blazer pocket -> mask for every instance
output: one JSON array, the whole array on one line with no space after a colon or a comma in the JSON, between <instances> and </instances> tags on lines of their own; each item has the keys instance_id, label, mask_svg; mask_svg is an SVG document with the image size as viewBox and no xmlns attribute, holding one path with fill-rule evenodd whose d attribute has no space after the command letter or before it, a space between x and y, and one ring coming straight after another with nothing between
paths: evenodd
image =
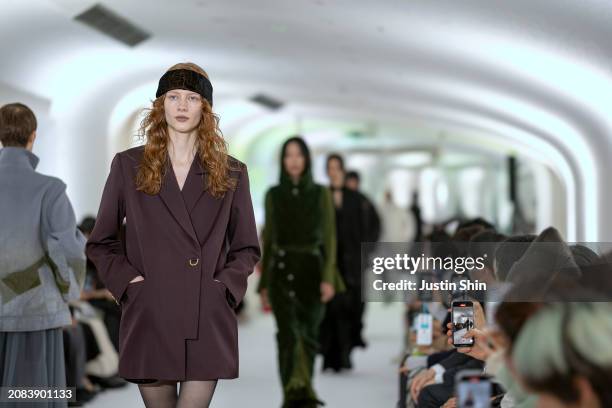
<instances>
[{"instance_id":1,"label":"blazer pocket","mask_svg":"<svg viewBox=\"0 0 612 408\"><path fill-rule=\"evenodd\" d=\"M145 280L140 280L140 281L129 283L124 292L124 294L120 303L122 304L130 303L137 298L142 289L144 285Z\"/></svg>"},{"instance_id":2,"label":"blazer pocket","mask_svg":"<svg viewBox=\"0 0 612 408\"><path fill-rule=\"evenodd\" d=\"M219 286L222 292L221 292L225 301L226 305L234 312L234 310L236 306L232 296L229 290L224 283L216 279L213 279L214 283L218 286Z\"/></svg>"}]
</instances>

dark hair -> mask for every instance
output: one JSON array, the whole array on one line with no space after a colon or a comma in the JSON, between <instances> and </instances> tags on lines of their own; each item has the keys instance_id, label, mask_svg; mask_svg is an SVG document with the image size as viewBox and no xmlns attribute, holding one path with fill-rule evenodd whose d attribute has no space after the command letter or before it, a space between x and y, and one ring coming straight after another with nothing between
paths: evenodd
<instances>
[{"instance_id":1,"label":"dark hair","mask_svg":"<svg viewBox=\"0 0 612 408\"><path fill-rule=\"evenodd\" d=\"M96 220L95 218L91 216L87 216L82 220L78 227L81 232L85 234L89 234L92 232L95 225Z\"/></svg>"},{"instance_id":2,"label":"dark hair","mask_svg":"<svg viewBox=\"0 0 612 408\"><path fill-rule=\"evenodd\" d=\"M544 303L530 302L513 302L505 301L500 304L497 309L495 315L495 321L502 331L509 339L511 344L507 352L512 353L512 348L522 328L528 319L532 316L544 306Z\"/></svg>"},{"instance_id":3,"label":"dark hair","mask_svg":"<svg viewBox=\"0 0 612 408\"><path fill-rule=\"evenodd\" d=\"M310 169L311 163L310 151L304 139L300 136L295 136L291 137L284 142L281 148L280 155L281 170L286 173L286 169L284 167L284 159L288 145L291 143L296 143L299 148L301 153L305 160L303 174L306 170Z\"/></svg>"},{"instance_id":4,"label":"dark hair","mask_svg":"<svg viewBox=\"0 0 612 408\"><path fill-rule=\"evenodd\" d=\"M474 226L480 226L484 228L482 229L486 229L495 230L495 226L491 223L481 217L477 217L477 218L466 220L460 223L457 228L457 232L462 229L467 228Z\"/></svg>"},{"instance_id":5,"label":"dark hair","mask_svg":"<svg viewBox=\"0 0 612 408\"><path fill-rule=\"evenodd\" d=\"M506 236L493 230L483 230L472 236L469 242L469 247L468 252L473 257L482 257L487 268L492 270L495 257L494 256L496 250L499 242L503 241L506 237ZM490 250L491 252L488 256L484 257Z\"/></svg>"},{"instance_id":6,"label":"dark hair","mask_svg":"<svg viewBox=\"0 0 612 408\"><path fill-rule=\"evenodd\" d=\"M498 246L495 252L495 260L497 264L496 274L499 281L505 281L510 270L516 261L518 261L525 253L531 242L537 237L534 235L515 235L517 236L512 236L502 241Z\"/></svg>"},{"instance_id":7,"label":"dark hair","mask_svg":"<svg viewBox=\"0 0 612 408\"><path fill-rule=\"evenodd\" d=\"M611 327L609 317L610 309L608 303L594 302L585 303L560 303L548 305L527 324L517 341L514 353L515 366L523 382L531 392L552 394L565 403L577 403L580 399L581 393L576 383L576 378L581 377L588 382L601 407L610 407L612 403L612 394L610 390L610 381L612 381L612 368L609 356L602 355L602 347L607 347L605 342L586 343L578 340L586 338L609 335ZM541 335L547 336L544 341L537 342ZM531 368L537 366L537 371Z\"/></svg>"},{"instance_id":8,"label":"dark hair","mask_svg":"<svg viewBox=\"0 0 612 408\"><path fill-rule=\"evenodd\" d=\"M341 155L337 153L332 153L328 155L326 159L326 169L328 168L331 161L334 160L338 160L341 169L343 170L345 169L344 165L344 161Z\"/></svg>"},{"instance_id":9,"label":"dark hair","mask_svg":"<svg viewBox=\"0 0 612 408\"><path fill-rule=\"evenodd\" d=\"M587 247L579 244L574 245L570 246L571 253L576 264L581 268L597 264L602 262L598 255L594 251Z\"/></svg>"},{"instance_id":10,"label":"dark hair","mask_svg":"<svg viewBox=\"0 0 612 408\"><path fill-rule=\"evenodd\" d=\"M433 231L425 238L431 242L431 250L433 256L442 258L459 256L457 249L448 233L442 228L434 227Z\"/></svg>"},{"instance_id":11,"label":"dark hair","mask_svg":"<svg viewBox=\"0 0 612 408\"><path fill-rule=\"evenodd\" d=\"M237 179L231 176L231 172L240 170L237 161L232 159L227 153L227 145L219 127L219 117L214 113L210 104L206 99L202 99L200 111L200 120L196 130L196 136L195 145L197 149L197 159L207 172L206 182L208 190L213 197L222 198L228 190L235 190L237 184ZM167 163L167 155L169 142L168 127L166 121L164 103L166 93L155 99L141 122L139 134L145 142L143 155L140 161L135 181L137 190L150 195L155 195L159 193ZM167 71L182 69L190 70L207 78L207 73L200 67L193 63L180 63L172 66Z\"/></svg>"},{"instance_id":12,"label":"dark hair","mask_svg":"<svg viewBox=\"0 0 612 408\"><path fill-rule=\"evenodd\" d=\"M478 225L472 225L460 228L459 228L452 237L453 241L462 242L468 242L474 236L485 230L484 226Z\"/></svg>"},{"instance_id":13,"label":"dark hair","mask_svg":"<svg viewBox=\"0 0 612 408\"><path fill-rule=\"evenodd\" d=\"M358 181L359 183L360 179L360 176L358 172L353 170L346 172L345 181L346 181L350 179L354 179Z\"/></svg>"},{"instance_id":14,"label":"dark hair","mask_svg":"<svg viewBox=\"0 0 612 408\"><path fill-rule=\"evenodd\" d=\"M27 145L31 135L37 128L37 121L35 116L31 109L25 105L20 103L12 103L4 105L0 109L0 141L4 147L24 147Z\"/></svg>"}]
</instances>

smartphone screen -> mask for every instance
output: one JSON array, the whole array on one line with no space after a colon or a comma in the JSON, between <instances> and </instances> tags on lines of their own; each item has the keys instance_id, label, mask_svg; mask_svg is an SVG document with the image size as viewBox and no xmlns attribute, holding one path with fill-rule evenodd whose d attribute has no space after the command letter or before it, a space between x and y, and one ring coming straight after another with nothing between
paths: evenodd
<instances>
[{"instance_id":1,"label":"smartphone screen","mask_svg":"<svg viewBox=\"0 0 612 408\"><path fill-rule=\"evenodd\" d=\"M416 344L423 346L431 345L433 338L433 319L431 314L427 313L421 313L417 315L416 322L417 333Z\"/></svg>"},{"instance_id":2,"label":"smartphone screen","mask_svg":"<svg viewBox=\"0 0 612 408\"><path fill-rule=\"evenodd\" d=\"M491 391L492 389L490 379L480 373L468 374L460 374L456 383L457 395L457 408L490 408Z\"/></svg>"},{"instance_id":3,"label":"smartphone screen","mask_svg":"<svg viewBox=\"0 0 612 408\"><path fill-rule=\"evenodd\" d=\"M452 303L453 342L454 346L457 347L472 346L475 341L471 338L462 338L465 334L474 327L474 311L472 301L456 301Z\"/></svg>"}]
</instances>

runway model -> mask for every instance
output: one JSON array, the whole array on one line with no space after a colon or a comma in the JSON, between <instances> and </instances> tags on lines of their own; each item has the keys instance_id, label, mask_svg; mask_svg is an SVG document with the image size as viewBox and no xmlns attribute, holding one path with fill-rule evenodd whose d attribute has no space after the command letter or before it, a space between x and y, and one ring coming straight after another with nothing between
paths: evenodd
<instances>
[{"instance_id":1,"label":"runway model","mask_svg":"<svg viewBox=\"0 0 612 408\"><path fill-rule=\"evenodd\" d=\"M284 396L283 408L315 408L322 404L312 386L314 360L319 346L318 340L319 328L324 312L324 304L333 298L334 293L345 290L336 266L336 236L333 204L329 190L325 187L314 183L311 172L311 162L308 147L302 138L294 137L286 141L282 147L280 161L281 171L279 184L271 188L266 194L263 262L262 275L259 287L263 302L270 305L276 319L279 367Z\"/></svg>"},{"instance_id":2,"label":"runway model","mask_svg":"<svg viewBox=\"0 0 612 408\"><path fill-rule=\"evenodd\" d=\"M120 350L119 376L137 383L146 407L208 407L218 380L238 377L237 324L233 308L241 301L246 291L247 279L260 255L246 166L227 154L226 145L218 128L218 119L213 112L212 86L204 70L192 63L182 63L172 67L161 77L153 105L142 123L146 144L115 155L103 194L96 224L87 245L87 255L93 261L103 282L122 308L119 342ZM118 234L125 217L125 242L119 241ZM177 385L180 381L180 392L177 396Z\"/></svg>"}]
</instances>

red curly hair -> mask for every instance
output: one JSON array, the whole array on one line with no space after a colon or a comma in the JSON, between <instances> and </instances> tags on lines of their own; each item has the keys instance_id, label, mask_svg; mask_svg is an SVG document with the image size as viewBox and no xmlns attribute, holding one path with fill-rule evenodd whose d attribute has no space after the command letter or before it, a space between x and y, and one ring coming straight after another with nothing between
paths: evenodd
<instances>
[{"instance_id":1,"label":"red curly hair","mask_svg":"<svg viewBox=\"0 0 612 408\"><path fill-rule=\"evenodd\" d=\"M149 109L140 126L139 136L146 140L143 157L138 170L136 181L137 190L152 195L159 194L166 167L169 137L164 108L165 93L153 101L152 108ZM207 170L209 192L216 198L223 197L226 191L235 189L236 180L230 177L230 170L237 170L230 167L230 162L227 150L227 145L219 128L219 117L213 113L212 108L208 101L202 98L202 105L201 118L197 130L197 154L203 168ZM208 78L207 73L200 67L193 63L180 63L172 66L167 70L185 69L192 70Z\"/></svg>"}]
</instances>

